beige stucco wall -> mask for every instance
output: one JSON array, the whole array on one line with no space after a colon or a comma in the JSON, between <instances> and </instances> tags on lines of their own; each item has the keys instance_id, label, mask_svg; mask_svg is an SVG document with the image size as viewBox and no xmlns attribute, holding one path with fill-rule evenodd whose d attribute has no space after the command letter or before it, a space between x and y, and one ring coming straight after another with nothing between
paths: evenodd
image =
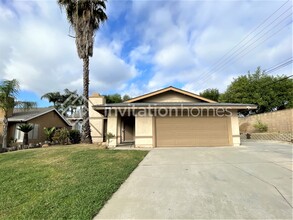
<instances>
[{"instance_id":1,"label":"beige stucco wall","mask_svg":"<svg viewBox=\"0 0 293 220\"><path fill-rule=\"evenodd\" d=\"M268 132L282 132L286 133L289 132L293 132L293 109L285 109L287 110L283 110L267 113L266 113L250 116L243 118L239 118L240 132L243 133L251 133L256 132L256 131L253 125L259 120L260 121L268 126Z\"/></svg>"},{"instance_id":2,"label":"beige stucco wall","mask_svg":"<svg viewBox=\"0 0 293 220\"><path fill-rule=\"evenodd\" d=\"M155 147L155 124L154 117L150 115L146 116L142 114L141 116L137 113L135 116L135 147ZM231 117L223 120L227 120L227 122L231 124L228 125L228 132L230 136L229 139L229 143L234 146L239 146L240 144L239 126L238 119L237 111L234 110ZM121 118L116 116L115 114L109 114L108 121L107 132L110 132L116 136L109 141L109 147L116 147L120 142L120 126Z\"/></svg>"},{"instance_id":3,"label":"beige stucco wall","mask_svg":"<svg viewBox=\"0 0 293 220\"><path fill-rule=\"evenodd\" d=\"M154 128L153 121L154 121L152 116L139 116L138 113L135 117L135 146L138 147L153 147Z\"/></svg>"},{"instance_id":4,"label":"beige stucco wall","mask_svg":"<svg viewBox=\"0 0 293 220\"><path fill-rule=\"evenodd\" d=\"M168 91L170 92L167 92L157 95L153 97L147 98L139 102L201 102L201 101L195 98L181 94L172 91Z\"/></svg>"},{"instance_id":5,"label":"beige stucco wall","mask_svg":"<svg viewBox=\"0 0 293 220\"><path fill-rule=\"evenodd\" d=\"M96 93L89 97L89 112L91 132L92 139L94 143L103 142L103 135L104 123L104 119L105 117L96 111L92 108L93 105L104 104L105 104L105 100L104 97Z\"/></svg>"},{"instance_id":6,"label":"beige stucco wall","mask_svg":"<svg viewBox=\"0 0 293 220\"><path fill-rule=\"evenodd\" d=\"M240 146L240 138L239 127L239 123L237 111L232 111L231 121L231 125L232 141L232 145L235 146Z\"/></svg>"}]
</instances>

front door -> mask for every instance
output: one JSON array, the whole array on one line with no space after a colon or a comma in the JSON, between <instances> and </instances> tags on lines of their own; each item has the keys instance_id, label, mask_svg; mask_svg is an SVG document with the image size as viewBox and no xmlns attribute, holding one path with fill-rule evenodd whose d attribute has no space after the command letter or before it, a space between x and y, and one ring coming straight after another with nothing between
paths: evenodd
<instances>
[{"instance_id":1,"label":"front door","mask_svg":"<svg viewBox=\"0 0 293 220\"><path fill-rule=\"evenodd\" d=\"M135 118L132 116L128 117L123 117L122 120L122 142L132 142L134 141L135 131Z\"/></svg>"}]
</instances>

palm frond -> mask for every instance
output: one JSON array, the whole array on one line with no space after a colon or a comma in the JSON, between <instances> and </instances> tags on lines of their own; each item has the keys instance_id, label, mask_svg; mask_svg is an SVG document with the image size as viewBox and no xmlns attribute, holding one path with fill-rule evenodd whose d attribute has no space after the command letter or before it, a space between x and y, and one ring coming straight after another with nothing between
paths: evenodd
<instances>
[{"instance_id":1,"label":"palm frond","mask_svg":"<svg viewBox=\"0 0 293 220\"><path fill-rule=\"evenodd\" d=\"M1 82L0 87L0 109L4 110L5 112L13 108L15 104L14 100L19 91L19 84L17 80L15 79L11 80L5 80Z\"/></svg>"},{"instance_id":2,"label":"palm frond","mask_svg":"<svg viewBox=\"0 0 293 220\"><path fill-rule=\"evenodd\" d=\"M34 125L30 124L22 124L18 126L17 129L25 133L27 133L34 129Z\"/></svg>"}]
</instances>

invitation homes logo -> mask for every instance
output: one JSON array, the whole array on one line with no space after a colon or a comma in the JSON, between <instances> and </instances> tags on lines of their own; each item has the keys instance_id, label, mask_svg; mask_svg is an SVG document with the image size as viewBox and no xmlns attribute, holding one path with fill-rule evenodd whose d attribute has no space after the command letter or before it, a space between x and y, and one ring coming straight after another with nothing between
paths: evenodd
<instances>
[{"instance_id":1,"label":"invitation homes logo","mask_svg":"<svg viewBox=\"0 0 293 220\"><path fill-rule=\"evenodd\" d=\"M130 105L121 107L117 107L113 108L113 107L106 108L108 116L120 116L124 117L131 116L135 115L143 117L151 116L166 117L175 117L173 116L180 117L230 117L234 114L231 107L203 107L191 106L187 107L182 104L182 105L174 107L148 105L149 106L138 107L135 105Z\"/></svg>"}]
</instances>

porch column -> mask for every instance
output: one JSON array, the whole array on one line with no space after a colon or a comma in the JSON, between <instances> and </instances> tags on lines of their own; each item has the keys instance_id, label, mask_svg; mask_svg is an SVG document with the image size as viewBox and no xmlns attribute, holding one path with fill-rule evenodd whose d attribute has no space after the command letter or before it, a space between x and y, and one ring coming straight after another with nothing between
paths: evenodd
<instances>
[{"instance_id":1,"label":"porch column","mask_svg":"<svg viewBox=\"0 0 293 220\"><path fill-rule=\"evenodd\" d=\"M107 127L107 136L110 133L114 135L114 137L112 138L110 138L109 143L108 142L110 148L115 148L120 142L120 140L121 120L120 116L114 115L110 115L108 116Z\"/></svg>"},{"instance_id":2,"label":"porch column","mask_svg":"<svg viewBox=\"0 0 293 220\"><path fill-rule=\"evenodd\" d=\"M94 143L103 142L103 136L104 120L104 116L99 113L92 108L93 105L104 104L105 104L105 98L97 93L93 93L89 98L89 118L91 130L91 133L92 139Z\"/></svg>"},{"instance_id":3,"label":"porch column","mask_svg":"<svg viewBox=\"0 0 293 220\"><path fill-rule=\"evenodd\" d=\"M232 136L233 146L240 146L240 138L239 127L239 123L238 118L237 111L233 111L232 113L231 120L231 124Z\"/></svg>"},{"instance_id":4,"label":"porch column","mask_svg":"<svg viewBox=\"0 0 293 220\"><path fill-rule=\"evenodd\" d=\"M135 115L135 147L153 147L154 128L153 127L153 116L139 116L139 113Z\"/></svg>"}]
</instances>

